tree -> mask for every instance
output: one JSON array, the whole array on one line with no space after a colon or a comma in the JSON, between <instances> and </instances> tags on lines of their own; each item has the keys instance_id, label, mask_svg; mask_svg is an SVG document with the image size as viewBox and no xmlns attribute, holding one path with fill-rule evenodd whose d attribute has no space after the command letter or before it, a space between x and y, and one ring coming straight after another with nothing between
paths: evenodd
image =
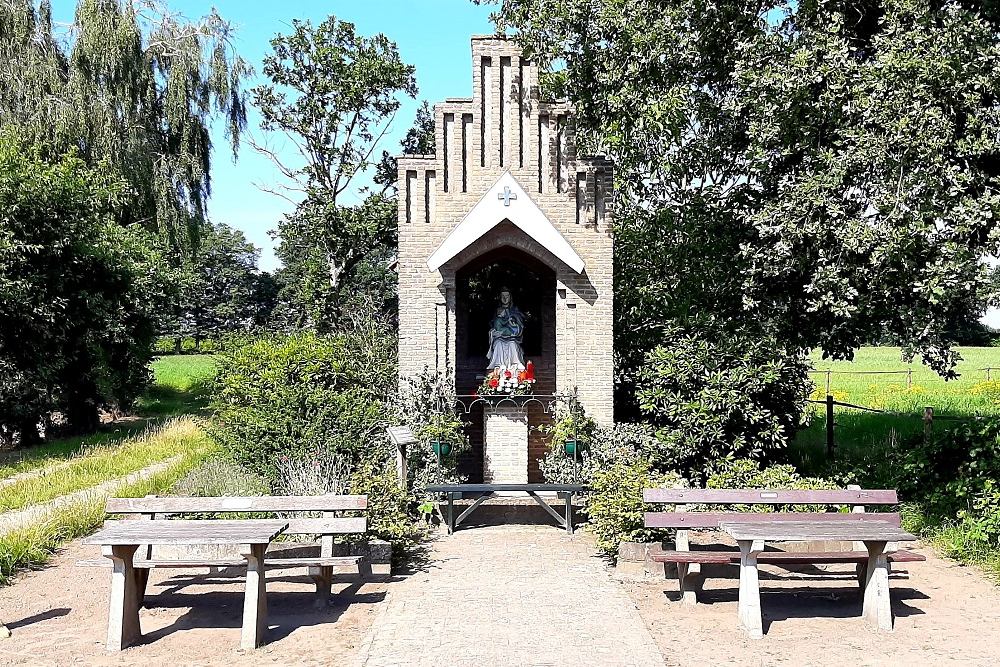
<instances>
[{"instance_id":1,"label":"tree","mask_svg":"<svg viewBox=\"0 0 1000 667\"><path fill-rule=\"evenodd\" d=\"M432 109L425 99L417 110L414 123L401 141L402 155L434 155L436 151L435 130L435 123ZM384 150L373 182L383 186L383 193L390 191L394 194L398 193L397 182L397 159Z\"/></svg>"},{"instance_id":2,"label":"tree","mask_svg":"<svg viewBox=\"0 0 1000 667\"><path fill-rule=\"evenodd\" d=\"M170 334L176 336L178 348L181 338L191 336L199 348L202 340L238 331L246 331L265 322L273 305L268 304L267 285L261 283L261 278L257 271L258 250L247 240L242 232L222 224L206 226L199 246L183 269L176 314L166 329Z\"/></svg>"},{"instance_id":3,"label":"tree","mask_svg":"<svg viewBox=\"0 0 1000 667\"><path fill-rule=\"evenodd\" d=\"M295 211L279 224L280 245L277 252L288 270L283 273L289 305L298 324L331 327L342 313L345 290L360 267L388 256L396 238L394 204L383 194L372 193L358 185L358 179L375 165L372 158L398 109L400 95L416 96L414 69L401 61L396 45L381 34L371 37L357 36L354 25L331 16L317 26L308 21L293 21L292 34L276 36L271 42L272 52L265 57L263 71L271 82L253 89L253 99L261 114L263 131L284 133L298 149L302 165L298 168L279 159L276 153L260 142L253 143L258 150L272 158L289 182L283 186L300 198Z\"/></svg>"},{"instance_id":4,"label":"tree","mask_svg":"<svg viewBox=\"0 0 1000 667\"><path fill-rule=\"evenodd\" d=\"M91 170L78 157L66 156L52 164L41 152L7 130L0 133L0 322L0 444L29 443L39 439L39 427L56 409L64 414L72 431L88 431L96 427L98 406L128 408L148 380L150 351L156 331L157 313L167 301L169 270L150 233L138 225L119 225L120 209L129 198L126 184L106 165Z\"/></svg>"},{"instance_id":5,"label":"tree","mask_svg":"<svg viewBox=\"0 0 1000 667\"><path fill-rule=\"evenodd\" d=\"M1 0L0 11L0 126L17 126L30 143L45 146L46 155L55 159L72 148L88 165L104 164L124 177L133 194L121 209L123 224L138 223L159 234L177 262L197 244L211 187L211 120L218 115L224 118L234 152L245 124L245 105L240 81L252 71L231 47L231 27L215 11L193 22L171 13L156 0L79 0L73 25L62 40L53 27L49 0L44 0L37 11L29 0Z\"/></svg>"},{"instance_id":6,"label":"tree","mask_svg":"<svg viewBox=\"0 0 1000 667\"><path fill-rule=\"evenodd\" d=\"M1000 15L993 6L958 1L870 0L863 2L667 2L503 0L498 27L515 31L530 55L544 63L565 63L548 74L548 87L577 104L581 140L590 148L607 151L616 161L620 197L618 262L629 270L619 289L619 348L637 357L655 343L656 331L696 312L728 330L769 332L794 355L815 347L836 358L850 358L857 346L886 330L944 376L952 375L956 356L949 324L997 302L996 270L981 260L1000 251L997 223L1000 206L1000 104Z\"/></svg>"}]
</instances>

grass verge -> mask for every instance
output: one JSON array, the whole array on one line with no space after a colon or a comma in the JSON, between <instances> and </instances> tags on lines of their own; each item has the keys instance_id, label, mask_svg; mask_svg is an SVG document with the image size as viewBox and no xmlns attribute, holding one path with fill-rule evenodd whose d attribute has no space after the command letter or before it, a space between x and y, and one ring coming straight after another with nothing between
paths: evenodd
<instances>
[{"instance_id":1,"label":"grass verge","mask_svg":"<svg viewBox=\"0 0 1000 667\"><path fill-rule=\"evenodd\" d=\"M0 535L0 585L6 585L16 572L43 565L60 546L73 539L90 533L105 521L104 508L108 495L96 494L81 501L62 506L52 511L43 521ZM121 487L114 492L117 497L141 497L151 494L161 494L169 489L180 479L213 453L215 447L206 438L191 445L181 459L174 465L145 479Z\"/></svg>"},{"instance_id":2,"label":"grass verge","mask_svg":"<svg viewBox=\"0 0 1000 667\"><path fill-rule=\"evenodd\" d=\"M104 446L95 448L67 464L21 480L0 488L0 511L10 511L46 501L119 478L161 461L189 452L193 448L205 448L210 440L191 417L172 419L116 446Z\"/></svg>"},{"instance_id":3,"label":"grass verge","mask_svg":"<svg viewBox=\"0 0 1000 667\"><path fill-rule=\"evenodd\" d=\"M932 523L917 504L905 503L900 508L903 528L927 541L939 554L963 564L976 567L982 571L996 583L1000 584L1000 545L988 543L978 538L970 528L959 521L953 521L941 524Z\"/></svg>"},{"instance_id":4,"label":"grass verge","mask_svg":"<svg viewBox=\"0 0 1000 667\"><path fill-rule=\"evenodd\" d=\"M117 447L163 419L201 411L206 404L208 386L215 374L215 360L209 355L180 355L156 359L152 364L154 382L137 404L137 411L144 419L133 421L120 421L105 427L97 433L63 438L0 455L0 480L17 474L45 468L86 454L93 449Z\"/></svg>"}]
</instances>

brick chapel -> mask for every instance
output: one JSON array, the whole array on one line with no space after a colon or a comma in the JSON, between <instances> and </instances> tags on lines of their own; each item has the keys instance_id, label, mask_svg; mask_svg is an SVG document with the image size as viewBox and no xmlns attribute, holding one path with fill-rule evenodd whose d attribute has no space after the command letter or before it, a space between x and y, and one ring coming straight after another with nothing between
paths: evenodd
<instances>
[{"instance_id":1,"label":"brick chapel","mask_svg":"<svg viewBox=\"0 0 1000 667\"><path fill-rule=\"evenodd\" d=\"M574 394L590 416L605 425L613 421L613 241L611 229L612 164L604 157L579 155L575 144L573 108L568 102L540 100L537 65L524 58L515 42L496 36L472 37L472 98L450 98L434 106L436 151L434 155L402 155L398 161L399 368L401 377L418 375L426 368L448 376L466 407L473 452L458 463L471 482L520 483L542 481L537 462L548 447L537 427L552 419L540 400L520 405L471 399L487 372L490 321L500 290L505 290L524 316L522 354L533 363L537 379L533 392L540 397Z\"/></svg>"}]
</instances>

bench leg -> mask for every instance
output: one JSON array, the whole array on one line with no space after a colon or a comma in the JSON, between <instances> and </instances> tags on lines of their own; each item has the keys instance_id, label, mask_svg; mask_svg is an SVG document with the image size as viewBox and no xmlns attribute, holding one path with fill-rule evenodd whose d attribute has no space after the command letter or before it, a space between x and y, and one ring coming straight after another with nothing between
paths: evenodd
<instances>
[{"instance_id":1,"label":"bench leg","mask_svg":"<svg viewBox=\"0 0 1000 667\"><path fill-rule=\"evenodd\" d=\"M694 563L676 563L680 596L680 600L685 604L698 604L697 594L702 590L704 579L700 570L700 564Z\"/></svg>"},{"instance_id":2,"label":"bench leg","mask_svg":"<svg viewBox=\"0 0 1000 667\"><path fill-rule=\"evenodd\" d=\"M448 534L450 535L454 533L455 527L454 500L454 494L449 492L448 497Z\"/></svg>"},{"instance_id":3,"label":"bench leg","mask_svg":"<svg viewBox=\"0 0 1000 667\"><path fill-rule=\"evenodd\" d=\"M676 563L678 574L678 583L682 602L688 604L697 604L697 594L702 589L703 579L701 575L701 564L695 563ZM676 532L675 539L675 546L678 551L690 551L690 541L689 530L681 529ZM676 511L686 511L686 506L678 505Z\"/></svg>"},{"instance_id":4,"label":"bench leg","mask_svg":"<svg viewBox=\"0 0 1000 667\"><path fill-rule=\"evenodd\" d=\"M243 554L247 561L246 583L242 631L241 636L241 649L254 649L264 644L267 622L266 581L264 562L264 554L267 544L253 544L244 546Z\"/></svg>"},{"instance_id":5,"label":"bench leg","mask_svg":"<svg viewBox=\"0 0 1000 667\"><path fill-rule=\"evenodd\" d=\"M150 572L150 568L135 568L134 571L136 579L135 594L136 594L137 606L141 608L144 604L144 597L148 582Z\"/></svg>"},{"instance_id":6,"label":"bench leg","mask_svg":"<svg viewBox=\"0 0 1000 667\"><path fill-rule=\"evenodd\" d=\"M574 535L573 510L573 493L567 493L565 497L565 515L566 529L569 535Z\"/></svg>"},{"instance_id":7,"label":"bench leg","mask_svg":"<svg viewBox=\"0 0 1000 667\"><path fill-rule=\"evenodd\" d=\"M739 540L739 544L741 556L738 613L740 625L750 638L759 639L763 637L757 558L758 554L763 551L764 546L762 541Z\"/></svg>"},{"instance_id":8,"label":"bench leg","mask_svg":"<svg viewBox=\"0 0 1000 667\"><path fill-rule=\"evenodd\" d=\"M120 651L132 644L141 637L139 618L139 595L137 591L137 583L136 571L133 566L133 556L139 545L117 545L103 547L103 554L112 561L111 585L108 628L106 647L108 651Z\"/></svg>"},{"instance_id":9,"label":"bench leg","mask_svg":"<svg viewBox=\"0 0 1000 667\"><path fill-rule=\"evenodd\" d=\"M887 542L865 542L869 557L867 563L862 617L870 625L884 631L891 631L893 627L893 621L891 605L888 573L889 567L886 549Z\"/></svg>"},{"instance_id":10,"label":"bench leg","mask_svg":"<svg viewBox=\"0 0 1000 667\"><path fill-rule=\"evenodd\" d=\"M317 603L325 604L331 596L332 588L333 566L317 566L315 567L310 567L310 577L315 581Z\"/></svg>"}]
</instances>

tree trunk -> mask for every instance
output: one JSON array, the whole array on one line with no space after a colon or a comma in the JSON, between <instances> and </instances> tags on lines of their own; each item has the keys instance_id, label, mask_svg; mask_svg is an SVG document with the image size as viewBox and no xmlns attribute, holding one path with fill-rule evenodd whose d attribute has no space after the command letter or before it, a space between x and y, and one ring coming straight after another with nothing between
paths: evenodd
<instances>
[{"instance_id":1,"label":"tree trunk","mask_svg":"<svg viewBox=\"0 0 1000 667\"><path fill-rule=\"evenodd\" d=\"M96 404L90 399L84 400L75 400L71 402L68 408L67 418L71 432L78 434L85 434L95 432L100 424L98 409Z\"/></svg>"},{"instance_id":2,"label":"tree trunk","mask_svg":"<svg viewBox=\"0 0 1000 667\"><path fill-rule=\"evenodd\" d=\"M66 416L69 428L72 433L81 434L90 433L96 431L100 424L98 412L98 399L99 393L96 385L89 379L78 379L68 390Z\"/></svg>"},{"instance_id":3,"label":"tree trunk","mask_svg":"<svg viewBox=\"0 0 1000 667\"><path fill-rule=\"evenodd\" d=\"M331 256L329 256L328 260L330 279L330 286L335 291L338 289L342 276L344 265L339 263Z\"/></svg>"},{"instance_id":4,"label":"tree trunk","mask_svg":"<svg viewBox=\"0 0 1000 667\"><path fill-rule=\"evenodd\" d=\"M41 443L42 439L39 432L37 420L33 420L27 419L21 423L19 430L20 438L19 445L22 447L36 445Z\"/></svg>"}]
</instances>

